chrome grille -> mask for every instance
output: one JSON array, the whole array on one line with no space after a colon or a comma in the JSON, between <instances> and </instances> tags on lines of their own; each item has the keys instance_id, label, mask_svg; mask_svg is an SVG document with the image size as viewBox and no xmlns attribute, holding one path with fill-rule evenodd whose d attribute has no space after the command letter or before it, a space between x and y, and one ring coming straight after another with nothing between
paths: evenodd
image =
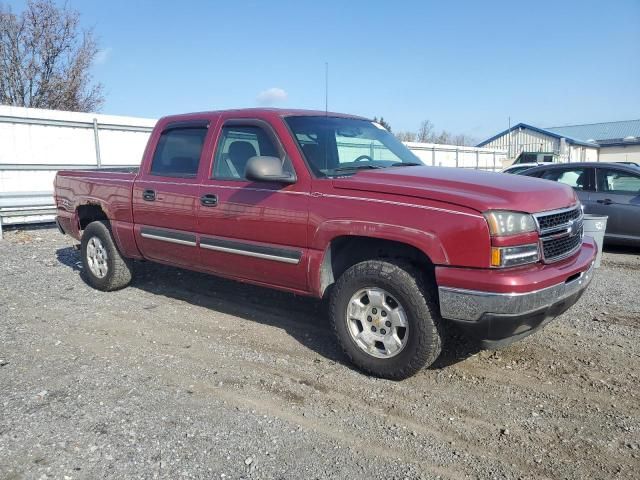
<instances>
[{"instance_id":1,"label":"chrome grille","mask_svg":"<svg viewBox=\"0 0 640 480\"><path fill-rule=\"evenodd\" d=\"M565 236L558 238L554 238L543 240L543 254L545 259L550 260L566 256L567 253L572 253L582 242L582 227L580 227L578 233L572 236Z\"/></svg>"},{"instance_id":2,"label":"chrome grille","mask_svg":"<svg viewBox=\"0 0 640 480\"><path fill-rule=\"evenodd\" d=\"M576 252L580 247L582 243L583 233L583 216L581 206L550 212L546 212L534 215L536 219L540 233L541 249L543 256L543 261L548 263L561 260L570 256Z\"/></svg>"},{"instance_id":3,"label":"chrome grille","mask_svg":"<svg viewBox=\"0 0 640 480\"><path fill-rule=\"evenodd\" d=\"M582 212L580 207L566 211L562 211L557 213L543 214L536 216L541 233L544 233L553 230L566 228L570 221L574 221L582 217Z\"/></svg>"}]
</instances>

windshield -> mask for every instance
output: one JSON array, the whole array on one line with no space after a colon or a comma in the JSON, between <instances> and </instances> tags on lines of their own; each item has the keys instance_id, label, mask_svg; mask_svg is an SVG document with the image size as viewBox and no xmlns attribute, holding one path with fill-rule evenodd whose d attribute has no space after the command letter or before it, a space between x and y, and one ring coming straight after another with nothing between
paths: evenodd
<instances>
[{"instance_id":1,"label":"windshield","mask_svg":"<svg viewBox=\"0 0 640 480\"><path fill-rule=\"evenodd\" d=\"M317 176L333 176L353 173L360 169L386 168L392 166L401 166L422 165L421 161L404 145L379 124L366 120L318 116L293 116L285 119L293 133L311 169Z\"/></svg>"}]
</instances>

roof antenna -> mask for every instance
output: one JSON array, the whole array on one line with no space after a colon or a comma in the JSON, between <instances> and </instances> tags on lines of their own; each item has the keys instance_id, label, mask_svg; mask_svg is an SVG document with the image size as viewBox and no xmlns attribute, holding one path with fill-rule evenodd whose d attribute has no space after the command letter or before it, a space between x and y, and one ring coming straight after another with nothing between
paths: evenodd
<instances>
[{"instance_id":1,"label":"roof antenna","mask_svg":"<svg viewBox=\"0 0 640 480\"><path fill-rule=\"evenodd\" d=\"M328 116L328 73L329 71L328 62L325 62L325 115Z\"/></svg>"}]
</instances>

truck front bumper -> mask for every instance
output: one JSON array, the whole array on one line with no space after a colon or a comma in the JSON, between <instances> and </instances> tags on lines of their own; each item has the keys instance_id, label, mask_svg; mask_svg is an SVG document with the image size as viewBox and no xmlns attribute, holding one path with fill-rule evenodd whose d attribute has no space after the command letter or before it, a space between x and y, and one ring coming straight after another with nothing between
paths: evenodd
<instances>
[{"instance_id":1,"label":"truck front bumper","mask_svg":"<svg viewBox=\"0 0 640 480\"><path fill-rule=\"evenodd\" d=\"M440 285L439 290L439 303L442 317L455 323L480 340L484 348L498 348L512 343L540 329L550 321L570 308L582 295L592 279L594 271L595 244L585 238L585 243L576 258L561 263L536 267L535 272L524 268L518 272L522 277L518 282L512 276L505 276L503 272L485 271L484 281L494 273L496 283L495 289L504 290L510 287L500 283L507 278L519 291L488 291ZM546 284L555 277L558 282L541 288L535 288L541 282L537 282L527 288L525 279L528 275L538 280L543 277ZM450 272L446 272L443 276L451 277Z\"/></svg>"}]
</instances>

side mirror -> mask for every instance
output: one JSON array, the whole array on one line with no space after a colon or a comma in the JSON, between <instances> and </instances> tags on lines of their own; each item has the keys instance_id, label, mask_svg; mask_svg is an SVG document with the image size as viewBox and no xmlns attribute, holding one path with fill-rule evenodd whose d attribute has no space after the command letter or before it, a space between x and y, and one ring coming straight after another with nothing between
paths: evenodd
<instances>
[{"instance_id":1,"label":"side mirror","mask_svg":"<svg viewBox=\"0 0 640 480\"><path fill-rule=\"evenodd\" d=\"M261 182L276 182L290 184L295 183L296 177L290 173L284 172L281 159L276 157L268 156L253 156L248 161L245 170L245 178L252 181Z\"/></svg>"}]
</instances>

